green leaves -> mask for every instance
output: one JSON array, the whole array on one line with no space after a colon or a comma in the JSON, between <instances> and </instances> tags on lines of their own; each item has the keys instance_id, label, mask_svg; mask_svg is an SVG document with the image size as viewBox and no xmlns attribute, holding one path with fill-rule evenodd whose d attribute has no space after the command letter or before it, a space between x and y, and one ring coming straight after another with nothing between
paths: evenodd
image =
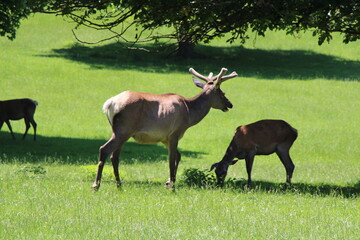
<instances>
[{"instance_id":1,"label":"green leaves","mask_svg":"<svg viewBox=\"0 0 360 240\"><path fill-rule=\"evenodd\" d=\"M249 28L259 36L265 36L266 30L286 30L290 35L303 30L312 30L317 37L319 46L325 41L331 41L333 32L339 32L343 34L343 43L360 40L360 5L357 0L346 0L342 1L324 0L297 1L293 0L281 1L270 1L232 0L228 1L216 0L201 1L195 0L112 0L105 1L83 0L74 1L62 0L47 1L43 0L28 1L20 0L15 5L11 0L0 2L0 36L6 36L10 39L14 39L21 19L26 18L30 13L43 12L66 16L79 25L99 30L109 30L113 36L106 39L120 38L125 41L133 43L154 41L160 39L175 39L177 44L184 43L196 44L200 42L208 43L215 38L222 37L227 33L232 33L227 40L230 44L239 40L244 44L248 37L247 33ZM134 24L151 33L144 35L138 34L131 40L124 38L125 34ZM171 34L151 30L167 27L171 29ZM117 27L121 28L117 32L113 31Z\"/></svg>"},{"instance_id":2,"label":"green leaves","mask_svg":"<svg viewBox=\"0 0 360 240\"><path fill-rule=\"evenodd\" d=\"M39 165L33 165L31 166L22 166L18 172L24 173L25 174L29 176L44 175L46 174L46 172L45 168Z\"/></svg>"},{"instance_id":3,"label":"green leaves","mask_svg":"<svg viewBox=\"0 0 360 240\"><path fill-rule=\"evenodd\" d=\"M182 179L186 185L194 187L201 187L215 186L216 181L216 177L212 173L207 170L200 170L196 168L187 168L189 169L185 169L183 175L182 174Z\"/></svg>"}]
</instances>

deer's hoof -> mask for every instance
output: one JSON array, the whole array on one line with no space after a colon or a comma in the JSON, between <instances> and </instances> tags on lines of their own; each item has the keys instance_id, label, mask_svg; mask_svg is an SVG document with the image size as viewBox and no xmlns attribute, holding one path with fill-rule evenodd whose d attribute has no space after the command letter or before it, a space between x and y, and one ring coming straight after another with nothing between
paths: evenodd
<instances>
[{"instance_id":1,"label":"deer's hoof","mask_svg":"<svg viewBox=\"0 0 360 240\"><path fill-rule=\"evenodd\" d=\"M122 190L122 186L121 182L117 182L117 184L116 185L118 190Z\"/></svg>"},{"instance_id":2,"label":"deer's hoof","mask_svg":"<svg viewBox=\"0 0 360 240\"><path fill-rule=\"evenodd\" d=\"M92 190L95 192L99 190L100 186L100 184L96 183L95 182L92 186Z\"/></svg>"},{"instance_id":3,"label":"deer's hoof","mask_svg":"<svg viewBox=\"0 0 360 240\"><path fill-rule=\"evenodd\" d=\"M166 182L164 187L168 189L174 188L173 187L174 185L172 181L168 181Z\"/></svg>"}]
</instances>

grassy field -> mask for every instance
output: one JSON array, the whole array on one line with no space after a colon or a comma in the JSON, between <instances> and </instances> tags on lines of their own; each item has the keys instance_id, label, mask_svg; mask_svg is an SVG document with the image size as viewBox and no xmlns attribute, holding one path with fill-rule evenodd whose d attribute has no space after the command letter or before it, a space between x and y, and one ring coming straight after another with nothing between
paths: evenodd
<instances>
[{"instance_id":1,"label":"grassy field","mask_svg":"<svg viewBox=\"0 0 360 240\"><path fill-rule=\"evenodd\" d=\"M30 97L40 102L34 117L38 124L38 141L32 142L32 127L26 140L20 140L25 128L23 121L12 121L17 140L13 141L6 125L0 131L0 239L251 239L359 239L360 225L359 211L360 173L359 157L360 151L360 132L359 128L360 110L360 43L343 44L338 36L329 44L317 47L317 40L307 33L295 37L286 35L282 32L268 32L267 37L249 41L245 46L228 45L220 38L209 45L199 45L196 50L203 56L195 59L183 59L121 49L117 43L90 46L77 44L71 32L72 25L55 16L37 15L23 22L15 42L0 38L0 99ZM212 110L203 121L188 130L179 145L182 157L178 173L179 181L175 192L164 189L163 185L168 177L167 150L161 145L140 145L131 140L124 147L120 165L120 174L124 182L122 191L118 191L113 180L111 163L105 166L102 187L94 194L90 187L94 179L99 146L106 142L112 131L101 108L108 98L125 90L159 93L175 92L186 97L193 97L200 91L192 83L188 67L192 67L201 73L218 72L222 66L238 73L239 77L224 83L222 88L235 107L228 112ZM184 170L190 168L206 169L221 159L237 126L268 118L283 119L299 130L299 136L290 153L296 166L293 178L293 187L285 187L285 170L275 155L256 157L253 169L254 189L244 188L246 176L244 161L229 168L229 178L235 178L234 182L221 189L209 187L189 187L181 180ZM84 30L81 35L90 40L100 38L100 33Z\"/></svg>"}]
</instances>

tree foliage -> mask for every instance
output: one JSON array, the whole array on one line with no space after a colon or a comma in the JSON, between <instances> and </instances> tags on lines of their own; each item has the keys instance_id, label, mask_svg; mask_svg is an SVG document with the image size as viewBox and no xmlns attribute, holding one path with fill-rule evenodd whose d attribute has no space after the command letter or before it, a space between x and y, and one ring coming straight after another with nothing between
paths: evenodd
<instances>
[{"instance_id":1,"label":"tree foliage","mask_svg":"<svg viewBox=\"0 0 360 240\"><path fill-rule=\"evenodd\" d=\"M27 15L26 11L25 6L22 1L15 1L5 0L0 2L0 36L5 36L12 40L13 39L15 38L16 34L16 29L19 27L21 18L26 16Z\"/></svg>"},{"instance_id":2,"label":"tree foliage","mask_svg":"<svg viewBox=\"0 0 360 240\"><path fill-rule=\"evenodd\" d=\"M227 41L232 42L239 40L244 43L248 37L247 33L251 30L264 37L267 30L285 30L289 35L300 31L311 30L318 39L319 45L326 41L331 41L333 32L341 32L345 43L358 40L360 36L360 2L356 0L288 0L284 1L276 0L160 0L57 0L48 1L42 0L33 1L31 6L24 0L15 5L10 5L0 4L1 12L8 6L12 7L5 16L12 16L15 20L8 20L8 25L0 27L2 36L7 30L11 39L16 35L14 31L19 25L18 19L25 16L30 12L42 12L66 16L76 23L78 27L84 26L98 30L106 30L111 32L112 36L101 41L118 38L124 41L135 43L151 41L168 40L179 45L180 55L191 55L193 46L201 41L206 43L217 37L223 37L226 33L230 33ZM138 30L135 36L131 39L125 37L126 32L131 28ZM164 33L158 31L159 27L168 27L173 30ZM37 2L37 8L32 7L34 2Z\"/></svg>"},{"instance_id":3,"label":"tree foliage","mask_svg":"<svg viewBox=\"0 0 360 240\"><path fill-rule=\"evenodd\" d=\"M40 11L43 9L47 2L43 0L25 1L27 0L0 0L0 36L5 36L11 40L15 39L16 35L16 31L20 25L20 20L26 18L30 14L34 12Z\"/></svg>"}]
</instances>

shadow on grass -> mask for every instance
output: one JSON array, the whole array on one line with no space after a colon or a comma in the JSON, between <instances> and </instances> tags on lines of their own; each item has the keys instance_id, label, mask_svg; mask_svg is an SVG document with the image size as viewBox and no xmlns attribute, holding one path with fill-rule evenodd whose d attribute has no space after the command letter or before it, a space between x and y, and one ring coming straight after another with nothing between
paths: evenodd
<instances>
[{"instance_id":1,"label":"shadow on grass","mask_svg":"<svg viewBox=\"0 0 360 240\"><path fill-rule=\"evenodd\" d=\"M305 194L320 197L332 196L333 197L358 198L360 194L360 181L354 184L345 186L341 186L332 184L317 184L299 183L295 183L290 186L284 183L275 183L264 181L253 181L253 187L249 189L247 186L247 180L237 180L234 182L228 183L222 188L215 187L215 185L194 185L190 186L192 188L200 189L201 191L211 189L216 189L229 190L234 191L240 194L251 192L261 192L269 194ZM128 179L123 182L124 186L128 185L129 187L134 186L142 187L146 186L146 188L151 187L163 187L165 182L157 181L132 181ZM185 184L181 179L180 181L176 183L176 190L182 191L180 190L185 187L189 187L189 185ZM113 187L115 188L116 185L114 180L112 180Z\"/></svg>"},{"instance_id":2,"label":"shadow on grass","mask_svg":"<svg viewBox=\"0 0 360 240\"><path fill-rule=\"evenodd\" d=\"M275 183L264 181L253 181L253 187L250 189L247 188L247 180L236 180L228 181L224 187L224 189L231 189L243 191L250 191L271 193L278 194L292 193L297 194L308 194L318 196L339 196L347 198L358 198L360 193L360 180L356 183L345 186L341 186L332 184L318 184L298 183L294 183L290 185L283 183Z\"/></svg>"},{"instance_id":3,"label":"shadow on grass","mask_svg":"<svg viewBox=\"0 0 360 240\"><path fill-rule=\"evenodd\" d=\"M214 173L207 170L200 170L196 168L189 168L184 170L181 176L181 185L204 189L211 188L209 189L217 188L225 190L238 191L241 193L250 192L263 192L275 194L283 194L287 193L302 194L307 194L319 196L340 196L348 198L353 197L359 197L360 191L360 180L353 184L350 184L346 186L342 186L331 184L318 184L298 183L294 183L290 185L286 183L276 183L265 181L253 181L252 188L248 188L247 184L247 180L244 179L228 178L222 187L220 187L215 183L217 182Z\"/></svg>"},{"instance_id":4,"label":"shadow on grass","mask_svg":"<svg viewBox=\"0 0 360 240\"><path fill-rule=\"evenodd\" d=\"M49 137L37 135L37 141L33 141L33 135L29 134L25 140L21 140L22 134L15 134L17 140L12 140L10 133L2 131L0 134L0 163L35 163L42 162L49 163L72 164L97 164L98 158L98 148L105 143L108 139L84 139L57 137ZM153 162L167 161L168 153L166 148L160 145L145 145L132 142L127 142L124 146L120 157L120 161L127 164ZM183 157L190 158L196 158L205 153L188 151L179 149Z\"/></svg>"},{"instance_id":5,"label":"shadow on grass","mask_svg":"<svg viewBox=\"0 0 360 240\"><path fill-rule=\"evenodd\" d=\"M321 54L312 51L296 50L274 50L248 49L241 47L234 46L230 47L216 47L200 45L196 47L199 57L192 59L185 59L158 53L152 53L136 50L128 50L116 43L93 47L76 44L68 48L57 49L53 50L53 54L44 55L41 57L60 57L87 64L94 69L108 68L113 69L163 73L178 72L185 73L189 67L193 67L199 71L205 73L219 70L221 67L225 66L231 71L237 71L239 76L248 77L258 77L263 79L292 78L305 80L317 78L324 78L333 80L348 81L360 81L360 61L352 61L333 56ZM155 49L155 46L150 45L146 45L146 48Z\"/></svg>"}]
</instances>

